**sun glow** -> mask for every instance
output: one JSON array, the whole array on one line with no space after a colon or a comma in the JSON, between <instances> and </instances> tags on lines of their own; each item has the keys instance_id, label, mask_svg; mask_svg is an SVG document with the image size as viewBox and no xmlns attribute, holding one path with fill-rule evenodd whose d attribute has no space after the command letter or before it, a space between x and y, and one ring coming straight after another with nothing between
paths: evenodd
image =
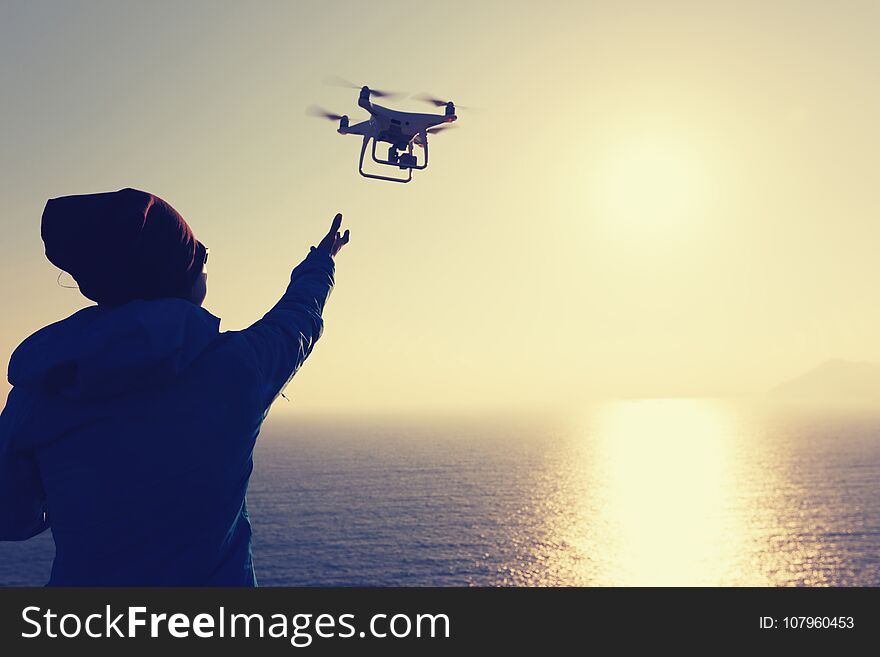
<instances>
[{"instance_id":1,"label":"sun glow","mask_svg":"<svg viewBox=\"0 0 880 657\"><path fill-rule=\"evenodd\" d=\"M684 145L673 140L643 139L615 148L609 155L602 167L598 182L600 186L598 197L602 214L610 221L622 226L637 226L641 229L655 227L667 229L695 216L703 205L706 189L705 177L699 156Z\"/></svg>"}]
</instances>

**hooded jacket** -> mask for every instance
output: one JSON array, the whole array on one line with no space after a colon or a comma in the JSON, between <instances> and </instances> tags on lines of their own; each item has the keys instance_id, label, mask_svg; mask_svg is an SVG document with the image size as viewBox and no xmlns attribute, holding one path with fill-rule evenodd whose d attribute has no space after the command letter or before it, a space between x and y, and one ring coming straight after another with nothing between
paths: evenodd
<instances>
[{"instance_id":1,"label":"hooded jacket","mask_svg":"<svg viewBox=\"0 0 880 657\"><path fill-rule=\"evenodd\" d=\"M184 299L138 300L114 307L90 306L31 335L14 352L9 363L9 381L13 386L0 419L0 540L24 540L51 527L57 551L48 585L255 586L246 496L255 442L268 408L310 354L323 329L322 311L333 286L334 264L326 250L314 249L293 271L288 288L279 302L261 319L245 330L219 332L220 319Z\"/></svg>"}]
</instances>

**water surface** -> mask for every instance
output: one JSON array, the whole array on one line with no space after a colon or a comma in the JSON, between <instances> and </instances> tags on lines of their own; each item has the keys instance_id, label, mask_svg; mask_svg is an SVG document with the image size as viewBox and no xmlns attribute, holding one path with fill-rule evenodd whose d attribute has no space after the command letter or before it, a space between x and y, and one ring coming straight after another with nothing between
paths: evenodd
<instances>
[{"instance_id":1,"label":"water surface","mask_svg":"<svg viewBox=\"0 0 880 657\"><path fill-rule=\"evenodd\" d=\"M268 421L258 446L249 497L258 580L268 585L880 585L880 413L849 408L758 407L703 400L623 401L585 408L583 412L557 418L298 418ZM41 584L47 580L53 549L49 533L21 544L0 543L0 582L8 585Z\"/></svg>"}]
</instances>

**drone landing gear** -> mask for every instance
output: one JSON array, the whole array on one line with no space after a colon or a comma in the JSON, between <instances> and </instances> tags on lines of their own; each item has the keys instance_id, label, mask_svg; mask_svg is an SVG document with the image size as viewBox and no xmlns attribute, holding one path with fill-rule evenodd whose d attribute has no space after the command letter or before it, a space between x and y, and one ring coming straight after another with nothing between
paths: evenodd
<instances>
[{"instance_id":1,"label":"drone landing gear","mask_svg":"<svg viewBox=\"0 0 880 657\"><path fill-rule=\"evenodd\" d=\"M367 135L363 139L359 162L359 173L364 177L395 182L407 183L411 181L413 169L421 170L426 168L428 163L428 151L426 142L424 146L425 157L422 164L418 164L417 159L413 152L413 143L409 143L406 152L400 153L396 146L390 145L387 159L380 159L376 154L376 140ZM367 145L372 138L372 160L379 164L396 167L407 172L407 176L403 178L379 175L365 172L363 166Z\"/></svg>"}]
</instances>

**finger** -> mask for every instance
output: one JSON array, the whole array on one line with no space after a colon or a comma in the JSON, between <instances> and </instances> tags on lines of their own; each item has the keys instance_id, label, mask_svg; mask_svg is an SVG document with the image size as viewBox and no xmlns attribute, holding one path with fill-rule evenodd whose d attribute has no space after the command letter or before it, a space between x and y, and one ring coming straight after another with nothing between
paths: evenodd
<instances>
[{"instance_id":1,"label":"finger","mask_svg":"<svg viewBox=\"0 0 880 657\"><path fill-rule=\"evenodd\" d=\"M337 214L334 218L332 222L331 226L328 232L322 240L331 244L334 240L335 235L336 235L341 224L342 216L341 214Z\"/></svg>"},{"instance_id":2,"label":"finger","mask_svg":"<svg viewBox=\"0 0 880 657\"><path fill-rule=\"evenodd\" d=\"M337 234L341 226L342 220L342 213L337 213L334 218L331 225L330 229L327 236Z\"/></svg>"},{"instance_id":3,"label":"finger","mask_svg":"<svg viewBox=\"0 0 880 657\"><path fill-rule=\"evenodd\" d=\"M341 238L337 239L334 245L333 250L334 255L338 254L347 243L348 243L350 236L349 230L346 230Z\"/></svg>"}]
</instances>

